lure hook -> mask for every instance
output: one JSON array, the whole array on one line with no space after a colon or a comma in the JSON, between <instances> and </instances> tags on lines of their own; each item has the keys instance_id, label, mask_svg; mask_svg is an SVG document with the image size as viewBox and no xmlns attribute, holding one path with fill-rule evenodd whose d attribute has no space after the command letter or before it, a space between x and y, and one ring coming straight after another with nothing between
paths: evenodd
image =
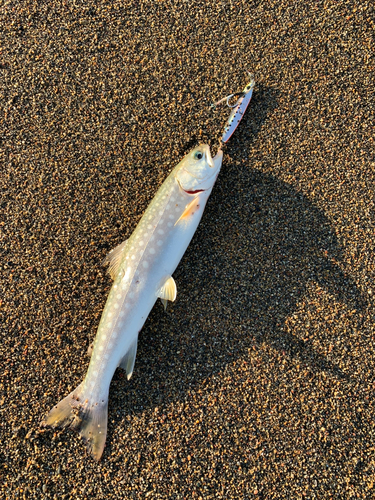
<instances>
[{"instance_id":1,"label":"lure hook","mask_svg":"<svg viewBox=\"0 0 375 500\"><path fill-rule=\"evenodd\" d=\"M229 108L232 108L236 106L237 105L237 101L234 105L230 105L229 102L229 100L233 97L238 97L243 96L243 92L236 92L238 93L233 93L223 98L217 102L210 105L213 109L216 109L216 107L224 102L226 102L226 103Z\"/></svg>"}]
</instances>

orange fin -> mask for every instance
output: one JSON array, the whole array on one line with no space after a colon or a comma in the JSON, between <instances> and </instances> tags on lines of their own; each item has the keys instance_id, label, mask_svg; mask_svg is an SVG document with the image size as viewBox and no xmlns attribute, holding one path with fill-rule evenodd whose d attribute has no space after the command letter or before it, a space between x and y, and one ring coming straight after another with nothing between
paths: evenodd
<instances>
[{"instance_id":1,"label":"orange fin","mask_svg":"<svg viewBox=\"0 0 375 500\"><path fill-rule=\"evenodd\" d=\"M187 205L186 206L184 211L180 217L176 222L175 225L177 225L179 221L186 219L195 213L199 208L200 207L200 203L199 196L197 196Z\"/></svg>"}]
</instances>

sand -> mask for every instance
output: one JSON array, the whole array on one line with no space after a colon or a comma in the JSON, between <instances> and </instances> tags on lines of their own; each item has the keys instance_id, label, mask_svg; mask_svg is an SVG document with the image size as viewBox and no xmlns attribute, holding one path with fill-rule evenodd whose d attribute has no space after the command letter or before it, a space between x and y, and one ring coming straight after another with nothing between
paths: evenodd
<instances>
[{"instance_id":1,"label":"sand","mask_svg":"<svg viewBox=\"0 0 375 500\"><path fill-rule=\"evenodd\" d=\"M374 182L374 6L368 1L207 1L75 2L7 1L0 8L0 402L1 408L0 497L6 499L342 499L375 497L374 326L375 231ZM112 281L100 263L110 249L129 237L157 189L177 162L199 142L209 143L215 153L229 110L226 106L214 111L208 105L246 86L248 70L255 75L256 85L250 107L236 132L225 148L223 167L198 231L174 275L178 290L177 301L165 311L158 301L141 332L133 377L129 383L121 369L115 373L110 392L107 446L99 464L88 457L83 442L71 431L40 429L39 424L51 407L82 381L88 366L87 349L94 337Z\"/></svg>"}]
</instances>

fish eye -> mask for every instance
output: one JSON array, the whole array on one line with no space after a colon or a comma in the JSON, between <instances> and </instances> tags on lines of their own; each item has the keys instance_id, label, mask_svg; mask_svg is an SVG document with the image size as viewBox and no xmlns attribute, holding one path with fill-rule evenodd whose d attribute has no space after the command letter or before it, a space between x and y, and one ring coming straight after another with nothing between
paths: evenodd
<instances>
[{"instance_id":1,"label":"fish eye","mask_svg":"<svg viewBox=\"0 0 375 500\"><path fill-rule=\"evenodd\" d=\"M198 151L194 153L194 159L195 159L199 160L203 158L203 153L199 151Z\"/></svg>"}]
</instances>

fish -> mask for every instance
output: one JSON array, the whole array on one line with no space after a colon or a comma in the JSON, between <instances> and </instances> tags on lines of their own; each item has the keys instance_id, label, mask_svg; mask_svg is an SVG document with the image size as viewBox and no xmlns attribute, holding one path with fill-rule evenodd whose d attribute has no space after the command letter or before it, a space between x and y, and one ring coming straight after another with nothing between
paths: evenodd
<instances>
[{"instance_id":1,"label":"fish","mask_svg":"<svg viewBox=\"0 0 375 500\"><path fill-rule=\"evenodd\" d=\"M86 443L87 451L95 460L100 461L106 441L109 388L112 378L117 367L124 369L129 380L132 376L137 352L138 335L158 297L162 300L164 307L177 296L177 287L172 275L184 254L197 228L221 168L223 155L220 147L213 159L208 145L201 144L186 155L165 180L154 197L131 236L111 251L104 260L110 275L114 281L103 311L91 352L91 358L85 378L71 393L54 406L41 424L42 427L62 428L69 427L77 431Z\"/></svg>"}]
</instances>

